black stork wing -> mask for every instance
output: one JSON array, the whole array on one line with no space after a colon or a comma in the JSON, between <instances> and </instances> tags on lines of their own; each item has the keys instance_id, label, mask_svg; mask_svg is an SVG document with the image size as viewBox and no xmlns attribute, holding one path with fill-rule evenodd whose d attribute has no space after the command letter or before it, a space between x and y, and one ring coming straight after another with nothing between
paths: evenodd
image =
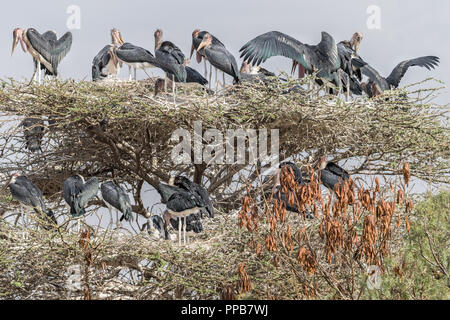
<instances>
[{"instance_id":1,"label":"black stork wing","mask_svg":"<svg viewBox=\"0 0 450 320\"><path fill-rule=\"evenodd\" d=\"M330 171L331 172L335 175L343 179L344 181L349 179L349 175L348 172L338 165L332 162L328 162L328 163L326 166L326 170Z\"/></svg>"},{"instance_id":2,"label":"black stork wing","mask_svg":"<svg viewBox=\"0 0 450 320\"><path fill-rule=\"evenodd\" d=\"M202 85L204 85L208 84L208 82L199 72L194 69L190 67L187 66L185 67L187 76L186 77L186 82L189 83L198 83Z\"/></svg>"},{"instance_id":3,"label":"black stork wing","mask_svg":"<svg viewBox=\"0 0 450 320\"><path fill-rule=\"evenodd\" d=\"M439 58L435 56L426 56L404 61L400 63L395 67L391 73L385 80L392 86L396 88L398 87L401 80L410 66L418 66L427 68L429 70L434 69L439 63Z\"/></svg>"},{"instance_id":4,"label":"black stork wing","mask_svg":"<svg viewBox=\"0 0 450 320\"><path fill-rule=\"evenodd\" d=\"M117 49L116 52L117 57L121 60L128 63L138 63L147 62L151 64L156 65L156 60L151 52L141 47L134 45L130 43L125 43Z\"/></svg>"},{"instance_id":5,"label":"black stork wing","mask_svg":"<svg viewBox=\"0 0 450 320\"><path fill-rule=\"evenodd\" d=\"M213 218L214 218L214 210L209 194L205 188L199 185L194 183L193 186L193 193L198 197L200 197L202 204L203 207L202 212L204 212L208 217Z\"/></svg>"},{"instance_id":6,"label":"black stork wing","mask_svg":"<svg viewBox=\"0 0 450 320\"><path fill-rule=\"evenodd\" d=\"M67 32L59 39L55 41L46 38L33 28L27 29L26 35L28 39L33 47L44 59L50 63L53 69L55 75L57 75L57 70L58 66L61 61L67 54L70 51L72 43L72 32Z\"/></svg>"},{"instance_id":7,"label":"black stork wing","mask_svg":"<svg viewBox=\"0 0 450 320\"><path fill-rule=\"evenodd\" d=\"M164 41L161 45L159 50L171 55L179 64L184 64L185 57L181 50L174 44L172 42L168 41Z\"/></svg>"},{"instance_id":8,"label":"black stork wing","mask_svg":"<svg viewBox=\"0 0 450 320\"><path fill-rule=\"evenodd\" d=\"M314 68L318 69L322 69L325 64L329 65L329 69L337 69L340 65L336 44L331 36L327 32L322 32L322 41L316 46L307 45L283 33L276 31L272 31L261 35L246 43L240 50L242 58L253 65L258 65L264 62L269 58L273 56L284 56L302 64L306 70L312 72Z\"/></svg>"},{"instance_id":9,"label":"black stork wing","mask_svg":"<svg viewBox=\"0 0 450 320\"><path fill-rule=\"evenodd\" d=\"M160 183L157 187L156 189L161 196L162 202L164 204L168 202L170 198L173 194L179 193L183 191L184 190L180 188L175 186L167 185L169 184Z\"/></svg>"},{"instance_id":10,"label":"black stork wing","mask_svg":"<svg viewBox=\"0 0 450 320\"><path fill-rule=\"evenodd\" d=\"M101 70L109 63L111 57L110 53L111 45L106 45L94 58L92 62L92 80L94 81L100 78L106 76L101 74Z\"/></svg>"},{"instance_id":11,"label":"black stork wing","mask_svg":"<svg viewBox=\"0 0 450 320\"><path fill-rule=\"evenodd\" d=\"M363 74L366 76L376 84L382 91L390 89L388 84L385 78L380 75L377 70L376 70L368 64L361 68Z\"/></svg>"},{"instance_id":12,"label":"black stork wing","mask_svg":"<svg viewBox=\"0 0 450 320\"><path fill-rule=\"evenodd\" d=\"M81 208L85 208L92 199L97 195L99 187L99 182L98 178L94 177L90 179L81 187L81 188L80 192L78 196L80 205Z\"/></svg>"}]
</instances>

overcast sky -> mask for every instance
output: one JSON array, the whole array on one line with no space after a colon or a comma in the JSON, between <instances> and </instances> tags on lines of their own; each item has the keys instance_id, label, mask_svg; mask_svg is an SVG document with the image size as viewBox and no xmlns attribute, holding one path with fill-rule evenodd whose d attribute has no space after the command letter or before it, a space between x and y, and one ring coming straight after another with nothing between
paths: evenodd
<instances>
[{"instance_id":1,"label":"overcast sky","mask_svg":"<svg viewBox=\"0 0 450 320\"><path fill-rule=\"evenodd\" d=\"M327 31L338 41L350 38L355 31L360 31L365 36L360 48L360 55L377 69L382 75L387 76L395 65L402 60L427 55L438 55L442 60L437 70L431 72L420 68L411 68L402 81L403 85L432 76L449 83L450 79L448 58L450 53L449 29L450 0L407 0L335 1L239 0L216 1L212 0L173 0L169 1L107 0L43 0L37 1L25 0L19 1L9 1L3 4L0 22L0 38L6 44L0 52L1 77L11 77L30 80L33 70L32 60L28 54L18 51L11 57L12 30L16 27L35 27L38 31L55 30L60 37L67 30L68 6L77 5L81 11L80 29L74 29L72 50L62 62L59 69L62 78L91 79L91 60L103 46L110 42L109 30L113 27L119 28L125 40L153 51L153 33L156 28L163 28L165 39L175 42L188 56L191 43L191 33L196 28L207 30L219 38L238 59L238 49L249 40L267 31L276 30L286 33L305 43L314 44L320 42L320 31ZM370 16L366 10L373 5L380 7L381 29L369 29L366 24ZM290 63L286 58L276 57L268 60L265 66L275 72L290 70ZM442 104L448 104L450 95L447 89L437 101ZM190 65L203 73L203 65L198 65L194 58ZM119 76L124 77L128 76L128 69L124 68ZM161 74L156 70L152 74ZM141 70L140 77L145 76Z\"/></svg>"}]
</instances>

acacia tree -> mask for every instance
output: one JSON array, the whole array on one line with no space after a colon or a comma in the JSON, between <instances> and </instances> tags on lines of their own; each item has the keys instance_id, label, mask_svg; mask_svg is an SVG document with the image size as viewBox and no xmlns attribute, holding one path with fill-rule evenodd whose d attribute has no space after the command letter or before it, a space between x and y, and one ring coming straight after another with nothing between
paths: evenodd
<instances>
[{"instance_id":1,"label":"acacia tree","mask_svg":"<svg viewBox=\"0 0 450 320\"><path fill-rule=\"evenodd\" d=\"M155 187L161 181L168 181L171 175L183 173L206 186L218 211L227 214L241 207L250 187L261 186L264 163L260 161L253 164L175 164L172 158L172 151L177 142L171 140L172 133L181 127L192 133L195 121L202 121L203 130L216 127L225 136L227 129L279 129L280 160L293 158L304 166L313 168L319 158L325 156L334 161L349 160L347 168L351 175L396 176L402 173L404 162L410 163L410 176L436 183L448 183L449 159L448 110L431 102L440 89L417 90L409 93L405 90L392 91L373 99L359 98L346 102L337 97L325 96L315 89L282 94L295 82L239 85L229 88L215 95L206 95L199 88L186 86L183 94L174 99L169 94L153 95L153 81L107 85L95 83L54 81L43 85L26 85L4 82L0 94L0 110L2 117L0 132L1 175L4 181L14 170L24 173L37 184L54 207L62 206L62 185L64 180L76 172L88 177L97 176L100 180L113 179L127 188L134 199L133 211L144 216L150 215L142 200L144 183ZM212 256L205 252L189 251L190 260L180 260L176 253L158 248L141 237L122 240L111 235L111 242L105 241L106 237L91 239L89 234L84 234L80 248L72 247L75 240L60 232L61 243L55 244L60 251L52 252L45 241L39 242L40 234L33 238L40 251L29 259L39 261L39 252L52 261L59 261L61 253L73 252L73 258L59 264L79 262L98 271L106 265L112 268L109 275L114 280L119 266L137 270L145 279L163 277L168 282L160 297L177 290L189 274L191 285L204 290L201 297L213 297L220 293L233 295L239 287L226 279L239 279L241 294L249 288L247 272L257 277L260 272L273 272L273 266L257 270L259 260L252 261L260 239L266 240L267 234L254 235L235 230L223 214L224 221L209 226L220 235L226 229L226 246ZM310 252L303 250L293 259L309 272L314 265ZM175 271L163 276L157 272L160 260L171 263ZM210 266L224 265L224 270L213 279L207 278ZM150 298L148 285L135 292L133 297ZM159 263L144 268L139 262L141 258L149 262L153 256ZM39 151L29 151L30 139L38 139ZM34 267L49 271L51 263L43 261ZM367 221L367 248L370 248L370 221ZM255 193L253 199L265 199L263 191ZM103 280L94 277L85 281L101 284ZM22 124L24 119L35 119L26 128ZM381 205L383 210L390 218L394 212ZM15 239L6 245L10 253ZM314 292L314 280L306 290ZM255 246L251 251L245 251L250 242ZM266 245L272 251L275 239ZM140 251L139 246L144 242L147 250ZM212 142L202 139L203 148ZM281 243L288 243L286 237L277 239ZM9 273L5 273L5 283L10 282ZM94 205L105 206L101 201L94 201ZM353 296L341 290L340 296ZM46 286L44 279L35 286ZM323 265L324 270L331 270L330 265ZM7 209L10 203L6 201L2 205ZM29 251L21 251L23 256L29 255ZM333 241L327 247L332 251ZM205 265L192 263L199 260ZM246 141L246 158L249 145ZM354 248L345 254L355 253ZM373 202L369 208L377 208ZM262 289L260 297L267 293ZM197 154L191 153L192 161Z\"/></svg>"}]
</instances>

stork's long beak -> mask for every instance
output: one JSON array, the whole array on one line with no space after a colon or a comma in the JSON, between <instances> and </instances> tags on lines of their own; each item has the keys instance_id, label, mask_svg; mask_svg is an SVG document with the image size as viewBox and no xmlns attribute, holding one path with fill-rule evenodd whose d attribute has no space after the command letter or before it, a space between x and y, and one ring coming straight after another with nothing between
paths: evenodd
<instances>
[{"instance_id":1,"label":"stork's long beak","mask_svg":"<svg viewBox=\"0 0 450 320\"><path fill-rule=\"evenodd\" d=\"M11 55L12 56L19 41L19 39L16 33L14 33L13 36L13 41Z\"/></svg>"},{"instance_id":2,"label":"stork's long beak","mask_svg":"<svg viewBox=\"0 0 450 320\"><path fill-rule=\"evenodd\" d=\"M118 34L118 42L122 45L125 43L122 37L120 31Z\"/></svg>"},{"instance_id":3,"label":"stork's long beak","mask_svg":"<svg viewBox=\"0 0 450 320\"><path fill-rule=\"evenodd\" d=\"M197 52L201 50L201 49L207 45L207 43L204 39L200 44L197 49Z\"/></svg>"},{"instance_id":4,"label":"stork's long beak","mask_svg":"<svg viewBox=\"0 0 450 320\"><path fill-rule=\"evenodd\" d=\"M191 59L195 49L194 46L194 44L192 44L190 54L190 59Z\"/></svg>"}]
</instances>

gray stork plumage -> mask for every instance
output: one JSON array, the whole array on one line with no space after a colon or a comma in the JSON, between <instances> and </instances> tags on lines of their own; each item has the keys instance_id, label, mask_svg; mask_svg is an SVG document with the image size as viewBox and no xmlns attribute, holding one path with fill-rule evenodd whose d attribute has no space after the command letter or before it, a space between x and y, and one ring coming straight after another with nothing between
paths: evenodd
<instances>
[{"instance_id":1,"label":"gray stork plumage","mask_svg":"<svg viewBox=\"0 0 450 320\"><path fill-rule=\"evenodd\" d=\"M108 76L116 77L120 70L120 64L115 52L115 49L124 43L124 41L119 30L114 27L111 31L111 44L104 47L94 58L92 64L92 80L95 81L107 78Z\"/></svg>"},{"instance_id":2,"label":"gray stork plumage","mask_svg":"<svg viewBox=\"0 0 450 320\"><path fill-rule=\"evenodd\" d=\"M440 61L439 57L433 56L424 56L418 58L407 60L401 62L395 67L387 78L385 78L378 73L374 68L369 65L365 65L362 69L363 74L369 78L368 83L363 85L363 87L370 98L382 92L394 88L398 88L401 80L405 74L409 67L415 66L424 67L429 70L433 69L438 66Z\"/></svg>"},{"instance_id":3,"label":"gray stork plumage","mask_svg":"<svg viewBox=\"0 0 450 320\"><path fill-rule=\"evenodd\" d=\"M57 221L53 211L51 210L47 210L43 197L42 193L38 187L25 176L14 173L8 183L3 189L9 187L12 197L24 205L32 208L40 217L45 218L47 222L57 225Z\"/></svg>"},{"instance_id":4,"label":"gray stork plumage","mask_svg":"<svg viewBox=\"0 0 450 320\"><path fill-rule=\"evenodd\" d=\"M137 69L142 69L146 73L145 69L150 68L157 66L157 61L153 54L148 50L138 46L132 44L127 42L123 44L118 48L115 49L115 53L119 60L129 66L129 80L131 81L132 77L131 70L133 67L134 71L134 80L137 81L136 74Z\"/></svg>"},{"instance_id":5,"label":"gray stork plumage","mask_svg":"<svg viewBox=\"0 0 450 320\"><path fill-rule=\"evenodd\" d=\"M315 80L322 85L321 79L325 79L333 83L339 88L340 84L338 71L340 67L340 61L336 43L332 36L326 32L321 32L321 41L316 45L311 45L305 44L283 33L276 31L271 31L256 37L245 44L240 50L242 58L253 65L258 66L272 56L283 56L293 60L293 71L298 64L300 79L305 73L311 73L316 72L319 79Z\"/></svg>"},{"instance_id":6,"label":"gray stork plumage","mask_svg":"<svg viewBox=\"0 0 450 320\"><path fill-rule=\"evenodd\" d=\"M171 218L179 220L184 216L183 233L184 244L186 244L187 217L193 214L198 214L205 204L200 197L177 186L160 183L157 187L157 192L161 195L162 203L166 204L166 211L164 214L165 229L169 226ZM181 231L182 223L178 222L178 235L179 243L181 246Z\"/></svg>"},{"instance_id":7,"label":"gray stork plumage","mask_svg":"<svg viewBox=\"0 0 450 320\"><path fill-rule=\"evenodd\" d=\"M192 33L192 43L190 55L190 59L192 59L192 54L193 56L194 51L196 51L196 57L197 63L201 64L202 58L204 62L205 74L204 78L207 78L207 65L206 63L208 59L207 58L204 53L205 52L199 52L197 49L203 40L204 35L208 33L211 34L212 38L212 43L215 45L219 45L224 46L224 44L218 39L213 35L207 31L200 31L199 29L195 29ZM210 73L209 77L210 81L209 82L211 81L212 65L210 65Z\"/></svg>"},{"instance_id":8,"label":"gray stork plumage","mask_svg":"<svg viewBox=\"0 0 450 320\"><path fill-rule=\"evenodd\" d=\"M294 179L298 186L302 186L306 185L303 179L301 170L293 163L288 161L280 164L279 167L275 173L275 182L272 191L273 197L279 201L284 203L286 210L292 212L299 213L298 208L289 204L289 195L287 195L282 191L281 182L281 175L283 171L288 172L294 175ZM314 218L308 210L306 210L302 213L309 219ZM293 190L288 190L289 193L293 192Z\"/></svg>"},{"instance_id":9,"label":"gray stork plumage","mask_svg":"<svg viewBox=\"0 0 450 320\"><path fill-rule=\"evenodd\" d=\"M44 121L39 117L28 117L23 120L22 125L24 129L24 136L26 144L26 149L32 152L42 151L41 148L42 140L45 133Z\"/></svg>"},{"instance_id":10,"label":"gray stork plumage","mask_svg":"<svg viewBox=\"0 0 450 320\"><path fill-rule=\"evenodd\" d=\"M162 41L163 33L161 29L157 29L154 34L155 42L155 57L157 61L158 67L164 71L168 79L172 80L172 86L174 94L175 92L175 82L186 82L187 74L185 66L185 57L181 50L173 43L169 41Z\"/></svg>"},{"instance_id":11,"label":"gray stork plumage","mask_svg":"<svg viewBox=\"0 0 450 320\"><path fill-rule=\"evenodd\" d=\"M45 73L58 77L58 65L71 49L72 41L72 32L67 32L60 38L55 40L55 38L52 34L52 32L46 32L45 36L41 34L33 28L26 29L25 31L19 27L13 30L13 43L11 55L12 55L19 41L24 52L29 52L32 56L35 62L35 69L31 81L35 80L37 74L39 84L41 80L41 65L45 66Z\"/></svg>"},{"instance_id":12,"label":"gray stork plumage","mask_svg":"<svg viewBox=\"0 0 450 320\"><path fill-rule=\"evenodd\" d=\"M204 205L204 206L200 208L200 212L210 218L214 218L214 210L209 194L205 188L198 184L193 182L186 177L180 175L174 178L174 185L187 191L193 194L197 197L201 199Z\"/></svg>"},{"instance_id":13,"label":"gray stork plumage","mask_svg":"<svg viewBox=\"0 0 450 320\"><path fill-rule=\"evenodd\" d=\"M341 66L340 67L343 73L341 73L343 90L348 93L352 93L356 95L362 95L363 89L360 84L360 82L362 79L362 69L367 63L357 54L357 50L363 38L362 33L356 32L352 37L350 41L343 40L337 44L338 52Z\"/></svg>"},{"instance_id":14,"label":"gray stork plumage","mask_svg":"<svg viewBox=\"0 0 450 320\"><path fill-rule=\"evenodd\" d=\"M233 77L235 83L240 83L241 78L239 69L235 58L226 48L221 42L216 42L211 34L205 33L201 42L196 49L198 53L202 56L206 57L210 64L216 68L216 90L217 88L217 69ZM225 86L225 78L224 80L223 86ZM210 81L211 79L211 72L210 74Z\"/></svg>"},{"instance_id":15,"label":"gray stork plumage","mask_svg":"<svg viewBox=\"0 0 450 320\"><path fill-rule=\"evenodd\" d=\"M80 217L87 213L85 209L90 201L97 196L98 191L99 187L99 183L98 178L94 177L85 182L84 178L78 174L67 179L64 183L64 198L66 202L70 207L70 214L74 217Z\"/></svg>"},{"instance_id":16,"label":"gray stork plumage","mask_svg":"<svg viewBox=\"0 0 450 320\"><path fill-rule=\"evenodd\" d=\"M333 195L335 185L341 186L345 181L349 180L350 176L347 171L335 163L326 161L325 157L322 157L319 161L320 177L322 184L329 189L329 190Z\"/></svg>"},{"instance_id":17,"label":"gray stork plumage","mask_svg":"<svg viewBox=\"0 0 450 320\"><path fill-rule=\"evenodd\" d=\"M130 199L128 195L125 190L121 187L117 185L112 181L106 181L101 184L101 192L103 200L116 209L122 213L122 218L121 216L120 221L127 220L125 221L130 221L132 217L132 209Z\"/></svg>"}]
</instances>

